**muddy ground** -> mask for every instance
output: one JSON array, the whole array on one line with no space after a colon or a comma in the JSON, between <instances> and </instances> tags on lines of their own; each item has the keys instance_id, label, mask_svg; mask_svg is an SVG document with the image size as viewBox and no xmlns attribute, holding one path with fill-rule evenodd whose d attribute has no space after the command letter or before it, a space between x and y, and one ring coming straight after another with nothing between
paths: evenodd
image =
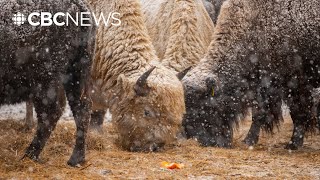
<instances>
[{"instance_id":1,"label":"muddy ground","mask_svg":"<svg viewBox=\"0 0 320 180\"><path fill-rule=\"evenodd\" d=\"M249 120L244 121L241 125L235 136L233 149L223 149L208 147L202 147L192 140L181 140L174 145L166 148L165 151L156 153L133 153L124 151L115 146L114 143L116 136L110 123L104 124L104 134L90 133L88 138L87 157L87 162L83 166L76 168L67 167L66 162L71 154L74 141L74 135L75 127L73 121L60 121L50 140L41 155L43 163L36 163L30 160L19 160L22 156L25 149L31 141L35 130L29 132L25 132L21 121L7 119L0 121L0 179L242 179L320 179L320 137L319 133L307 138L303 147L297 151L288 151L283 148L288 140L290 139L292 126L291 120L287 117L279 132L277 132L273 135L267 135L263 133L259 143L254 149L250 150L245 146L241 142L249 128L250 122ZM164 161L183 163L185 167L179 170L169 170L161 168L160 163Z\"/></svg>"}]
</instances>

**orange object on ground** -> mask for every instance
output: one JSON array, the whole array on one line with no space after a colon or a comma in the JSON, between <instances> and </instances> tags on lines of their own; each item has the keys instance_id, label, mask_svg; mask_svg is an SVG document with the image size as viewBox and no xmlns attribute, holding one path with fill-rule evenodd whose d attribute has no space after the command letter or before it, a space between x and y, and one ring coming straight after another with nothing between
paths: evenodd
<instances>
[{"instance_id":1,"label":"orange object on ground","mask_svg":"<svg viewBox=\"0 0 320 180\"><path fill-rule=\"evenodd\" d=\"M184 165L183 164L175 163L171 163L164 161L162 163L161 161L161 166L168 169L180 169L184 167Z\"/></svg>"}]
</instances>

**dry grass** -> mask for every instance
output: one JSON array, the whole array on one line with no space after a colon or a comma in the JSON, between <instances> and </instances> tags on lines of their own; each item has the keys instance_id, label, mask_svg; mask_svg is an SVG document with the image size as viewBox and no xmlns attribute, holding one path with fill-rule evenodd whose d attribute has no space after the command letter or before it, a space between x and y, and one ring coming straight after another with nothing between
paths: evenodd
<instances>
[{"instance_id":1,"label":"dry grass","mask_svg":"<svg viewBox=\"0 0 320 180\"><path fill-rule=\"evenodd\" d=\"M306 139L304 147L295 152L290 152L282 148L289 139L291 135L291 121L286 121L282 127L282 131L273 135L263 135L258 145L252 150L248 150L241 142L250 124L249 120L245 122L239 127L243 127L236 133L235 144L235 148L231 149L208 148L200 147L197 143L192 140L183 140L171 147L167 147L165 151L157 153L132 153L120 150L114 145L115 135L111 125L107 124L104 128L105 133L102 135L95 133L90 133L87 140L87 163L79 168L72 168L65 165L73 149L75 128L73 122L60 121L56 129L50 139L41 155L44 161L43 164L36 163L27 159L20 161L24 151L32 139L34 131L30 132L24 132L21 122L9 120L0 121L0 178L29 179L136 179L184 179L188 178L193 179L254 179L258 178L271 179L319 179L320 175L320 136L316 135ZM160 167L161 161L177 162L182 163L186 166L180 170L167 170Z\"/></svg>"}]
</instances>

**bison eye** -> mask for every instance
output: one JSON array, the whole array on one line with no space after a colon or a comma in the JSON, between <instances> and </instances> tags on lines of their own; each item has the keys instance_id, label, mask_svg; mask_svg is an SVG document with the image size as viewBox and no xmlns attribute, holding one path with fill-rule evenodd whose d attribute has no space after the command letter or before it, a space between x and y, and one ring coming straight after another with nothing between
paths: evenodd
<instances>
[{"instance_id":1,"label":"bison eye","mask_svg":"<svg viewBox=\"0 0 320 180\"><path fill-rule=\"evenodd\" d=\"M144 107L143 112L143 117L151 118L155 118L156 117L156 113L152 108L148 107Z\"/></svg>"},{"instance_id":2,"label":"bison eye","mask_svg":"<svg viewBox=\"0 0 320 180\"><path fill-rule=\"evenodd\" d=\"M144 111L143 117L144 115L144 117L148 117L155 118L157 116L155 112L151 109L149 108L145 108Z\"/></svg>"},{"instance_id":3,"label":"bison eye","mask_svg":"<svg viewBox=\"0 0 320 180\"><path fill-rule=\"evenodd\" d=\"M151 117L151 112L148 110L144 110L144 116L149 117Z\"/></svg>"}]
</instances>

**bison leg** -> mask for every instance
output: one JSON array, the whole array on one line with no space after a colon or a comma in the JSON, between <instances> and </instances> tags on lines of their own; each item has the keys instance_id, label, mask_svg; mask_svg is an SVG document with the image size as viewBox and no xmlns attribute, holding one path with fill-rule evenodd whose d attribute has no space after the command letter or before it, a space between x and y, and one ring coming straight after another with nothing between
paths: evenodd
<instances>
[{"instance_id":1,"label":"bison leg","mask_svg":"<svg viewBox=\"0 0 320 180\"><path fill-rule=\"evenodd\" d=\"M303 110L306 108L301 108L300 110L298 105L292 105L294 106L290 106L290 112L293 122L294 125L293 130L293 134L292 134L290 142L287 144L285 148L288 149L292 150L296 150L303 145L303 141L305 133L305 129L303 121L307 121L306 120L311 118L311 117L308 113Z\"/></svg>"},{"instance_id":2,"label":"bison leg","mask_svg":"<svg viewBox=\"0 0 320 180\"><path fill-rule=\"evenodd\" d=\"M55 129L57 122L61 116L63 107L59 103L57 92L57 87L54 82L53 85L46 88L41 88L37 93L34 100L35 109L37 113L38 122L36 135L31 143L27 149L25 153L25 157L28 157L34 160L39 160L39 156L46 142L50 136L52 131Z\"/></svg>"},{"instance_id":3,"label":"bison leg","mask_svg":"<svg viewBox=\"0 0 320 180\"><path fill-rule=\"evenodd\" d=\"M72 111L75 121L77 129L76 130L76 143L71 156L69 160L68 161L68 165L73 166L75 166L84 162L85 160L85 139L89 122L90 114L89 112L90 110L89 102L86 102L82 100L80 101L78 100L70 101L70 95L68 98L70 107Z\"/></svg>"},{"instance_id":4,"label":"bison leg","mask_svg":"<svg viewBox=\"0 0 320 180\"><path fill-rule=\"evenodd\" d=\"M258 143L260 132L263 128L266 132L271 133L273 132L274 126L278 126L280 124L280 120L283 120L282 116L282 112L281 108L282 102L281 98L280 93L272 88L271 88L264 91L264 95L260 100L257 106L260 106L256 109L254 109L252 120L253 121L251 125L250 129L245 139L244 138L244 143L248 145L248 146L252 146Z\"/></svg>"},{"instance_id":5,"label":"bison leg","mask_svg":"<svg viewBox=\"0 0 320 180\"><path fill-rule=\"evenodd\" d=\"M266 111L269 104L269 100L266 92L266 88L260 88L259 91L260 92L256 95L258 96L256 100L257 100L257 104L253 106L252 111L252 123L248 133L246 137L243 142L247 145L250 146L256 145L259 139L259 138L261 126L266 123Z\"/></svg>"},{"instance_id":6,"label":"bison leg","mask_svg":"<svg viewBox=\"0 0 320 180\"><path fill-rule=\"evenodd\" d=\"M72 84L65 85L65 88L69 105L73 114L74 120L75 118L76 128L76 143L71 156L69 160L68 161L68 165L73 166L75 166L84 162L85 160L85 139L89 122L90 114L90 107L91 109L89 98L84 95L85 96L81 97L82 93L84 93L84 89L80 88L80 85L76 83L70 83ZM73 81L79 78L73 77Z\"/></svg>"},{"instance_id":7,"label":"bison leg","mask_svg":"<svg viewBox=\"0 0 320 180\"><path fill-rule=\"evenodd\" d=\"M80 52L76 58L75 58L67 70L67 80L64 84L64 86L68 102L74 117L76 125L76 143L71 156L67 163L71 166L75 166L84 162L85 160L85 139L89 122L92 104L89 95L89 90L90 86L88 84L91 82L88 80L91 62L89 56L90 56L87 51L87 46L82 46L79 48Z\"/></svg>"},{"instance_id":8,"label":"bison leg","mask_svg":"<svg viewBox=\"0 0 320 180\"><path fill-rule=\"evenodd\" d=\"M285 149L296 150L303 145L303 140L305 132L303 125L299 124L294 124L293 135L292 133L291 141L286 145Z\"/></svg>"},{"instance_id":9,"label":"bison leg","mask_svg":"<svg viewBox=\"0 0 320 180\"><path fill-rule=\"evenodd\" d=\"M306 127L311 123L312 119L312 114L311 110L312 106L312 102L311 93L307 93L310 92L306 89L303 89L299 92L304 92L300 94L297 93L294 97L293 95L293 101L290 105L290 112L293 122L294 125L293 132L291 139L291 141L287 144L286 149L295 150L296 150L303 145L304 135L305 135Z\"/></svg>"},{"instance_id":10,"label":"bison leg","mask_svg":"<svg viewBox=\"0 0 320 180\"><path fill-rule=\"evenodd\" d=\"M93 111L91 115L90 125L90 129L96 130L97 131L101 133L103 132L103 131L102 127L104 119L106 112L105 110L95 110L97 111Z\"/></svg>"},{"instance_id":11,"label":"bison leg","mask_svg":"<svg viewBox=\"0 0 320 180\"><path fill-rule=\"evenodd\" d=\"M25 127L27 130L31 130L32 129L34 124L33 121L33 104L32 100L28 100L26 103L26 116Z\"/></svg>"},{"instance_id":12,"label":"bison leg","mask_svg":"<svg viewBox=\"0 0 320 180\"><path fill-rule=\"evenodd\" d=\"M246 137L243 141L246 145L251 146L252 146L258 143L260 133L261 125L260 121L255 117L253 117L252 123L248 133Z\"/></svg>"}]
</instances>

